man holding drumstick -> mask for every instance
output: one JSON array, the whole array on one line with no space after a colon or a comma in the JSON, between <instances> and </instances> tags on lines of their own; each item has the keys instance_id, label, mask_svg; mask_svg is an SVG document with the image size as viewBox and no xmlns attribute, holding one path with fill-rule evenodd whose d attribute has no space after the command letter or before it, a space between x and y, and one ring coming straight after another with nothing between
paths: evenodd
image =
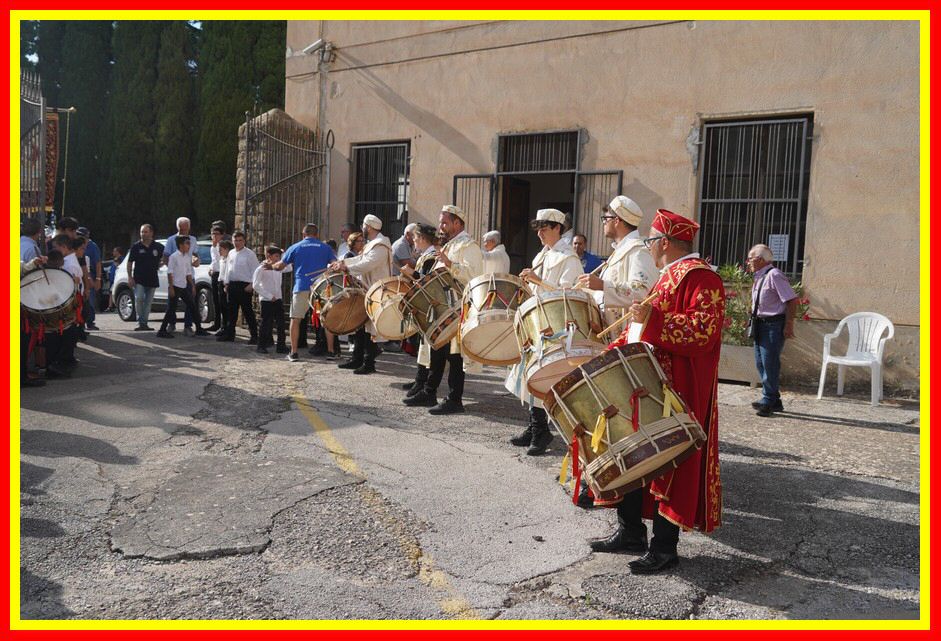
<instances>
[{"instance_id":1,"label":"man holding drumstick","mask_svg":"<svg viewBox=\"0 0 941 641\"><path fill-rule=\"evenodd\" d=\"M651 237L644 240L662 274L653 288L649 302L635 303L629 308L633 321L642 324L641 340L652 345L654 353L670 380L674 391L685 401L692 415L702 426L707 436L706 444L673 470L643 487L627 494L618 506L618 530L608 538L591 542L591 549L597 552L646 552L645 556L628 564L634 574L656 573L678 564L677 546L680 527L710 532L721 523L721 485L719 477L718 443L717 382L725 297L721 278L691 249L699 224L662 208L657 213L651 226ZM653 518L653 537L647 547L647 530L641 517ZM626 329L610 347L626 344Z\"/></svg>"}]
</instances>

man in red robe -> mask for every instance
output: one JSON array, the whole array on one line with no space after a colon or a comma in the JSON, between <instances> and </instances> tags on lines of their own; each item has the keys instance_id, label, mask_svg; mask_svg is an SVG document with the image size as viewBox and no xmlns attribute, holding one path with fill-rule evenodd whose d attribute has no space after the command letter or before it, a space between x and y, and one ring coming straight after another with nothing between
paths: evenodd
<instances>
[{"instance_id":1,"label":"man in red robe","mask_svg":"<svg viewBox=\"0 0 941 641\"><path fill-rule=\"evenodd\" d=\"M692 241L700 225L682 216L662 209L657 212L651 227L651 236L645 241L662 275L651 291L654 297L648 304L635 304L630 309L635 322L645 323L640 339L654 346L655 355L671 381L673 389L685 402L707 435L707 443L675 469L642 488L627 494L617 508L619 527L609 538L591 542L592 550L602 552L646 552L645 556L629 563L632 573L643 574L658 572L678 564L677 545L680 528L710 532L721 523L721 486L719 476L718 448L717 381L725 298L722 280L697 253L692 252ZM647 547L647 530L641 518L653 518L653 537ZM627 343L626 330L610 347Z\"/></svg>"}]
</instances>

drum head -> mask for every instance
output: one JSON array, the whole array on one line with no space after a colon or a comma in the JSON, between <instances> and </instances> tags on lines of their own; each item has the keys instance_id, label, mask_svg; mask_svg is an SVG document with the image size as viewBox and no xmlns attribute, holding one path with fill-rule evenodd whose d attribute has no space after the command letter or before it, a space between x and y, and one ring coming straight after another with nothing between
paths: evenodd
<instances>
[{"instance_id":1,"label":"drum head","mask_svg":"<svg viewBox=\"0 0 941 641\"><path fill-rule=\"evenodd\" d=\"M325 328L332 333L340 335L352 333L364 324L367 319L365 304L365 297L362 291L345 291L342 295L334 297L322 310L321 319Z\"/></svg>"},{"instance_id":2,"label":"drum head","mask_svg":"<svg viewBox=\"0 0 941 641\"><path fill-rule=\"evenodd\" d=\"M67 304L75 295L75 286L73 277L66 271L54 268L40 269L28 273L21 278L20 295L21 304L28 309L38 313L59 308Z\"/></svg>"},{"instance_id":3,"label":"drum head","mask_svg":"<svg viewBox=\"0 0 941 641\"><path fill-rule=\"evenodd\" d=\"M484 312L469 320L465 320L461 328L461 345L463 354L469 358L484 365L503 366L512 365L520 361L521 355L513 324L512 316L507 316L506 310L496 310L490 313Z\"/></svg>"}]
</instances>

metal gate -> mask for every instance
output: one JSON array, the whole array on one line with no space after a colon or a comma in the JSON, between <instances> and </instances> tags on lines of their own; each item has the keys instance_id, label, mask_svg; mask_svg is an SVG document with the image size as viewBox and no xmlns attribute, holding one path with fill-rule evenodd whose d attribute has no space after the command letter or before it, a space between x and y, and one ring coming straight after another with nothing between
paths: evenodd
<instances>
[{"instance_id":1,"label":"metal gate","mask_svg":"<svg viewBox=\"0 0 941 641\"><path fill-rule=\"evenodd\" d=\"M716 265L743 262L750 247L759 243L769 244L775 252L774 264L791 276L797 277L802 273L810 163L812 116L748 121L705 123L700 182L699 219L701 226L700 252Z\"/></svg>"},{"instance_id":2,"label":"metal gate","mask_svg":"<svg viewBox=\"0 0 941 641\"><path fill-rule=\"evenodd\" d=\"M588 239L588 251L600 256L606 256L611 252L610 241L604 237L603 225L600 219L602 208L610 203L613 198L621 193L623 180L623 170L581 172L576 175L575 211L573 217L573 226Z\"/></svg>"},{"instance_id":3,"label":"metal gate","mask_svg":"<svg viewBox=\"0 0 941 641\"><path fill-rule=\"evenodd\" d=\"M481 242L482 236L493 227L495 189L494 191L495 176L489 174L455 175L453 181L452 202L463 210L466 216L465 228L468 234L477 241Z\"/></svg>"},{"instance_id":4,"label":"metal gate","mask_svg":"<svg viewBox=\"0 0 941 641\"><path fill-rule=\"evenodd\" d=\"M274 109L265 113L247 112L244 133L244 160L240 164L240 179L244 181L244 211L240 226L246 234L247 245L261 253L266 245L275 245L284 248L300 240L303 227L308 221L320 225L329 207L329 153L333 146L332 130L324 134L305 127L280 110Z\"/></svg>"},{"instance_id":5,"label":"metal gate","mask_svg":"<svg viewBox=\"0 0 941 641\"><path fill-rule=\"evenodd\" d=\"M46 147L45 102L42 95L40 77L35 73L23 70L21 74L20 91L20 219L31 217L37 218L45 224L44 213L46 201Z\"/></svg>"}]
</instances>

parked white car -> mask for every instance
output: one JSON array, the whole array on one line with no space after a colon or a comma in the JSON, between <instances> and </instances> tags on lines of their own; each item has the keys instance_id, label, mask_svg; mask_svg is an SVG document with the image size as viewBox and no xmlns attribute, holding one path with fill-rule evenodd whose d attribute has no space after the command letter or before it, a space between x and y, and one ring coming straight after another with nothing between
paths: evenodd
<instances>
[{"instance_id":1,"label":"parked white car","mask_svg":"<svg viewBox=\"0 0 941 641\"><path fill-rule=\"evenodd\" d=\"M209 323L214 316L214 309L211 292L211 282L209 271L211 260L210 250L211 240L199 240L196 250L201 264L194 269L197 289L196 303L201 323ZM133 290L128 286L127 263L126 255L116 270L115 281L111 286L112 299L121 319L128 322L137 320ZM159 285L154 294L152 311L162 311L166 309L168 294L167 266L163 265L158 270ZM178 304L178 314L182 316L183 310L182 305ZM158 242L165 246L167 239L159 239Z\"/></svg>"}]
</instances>

